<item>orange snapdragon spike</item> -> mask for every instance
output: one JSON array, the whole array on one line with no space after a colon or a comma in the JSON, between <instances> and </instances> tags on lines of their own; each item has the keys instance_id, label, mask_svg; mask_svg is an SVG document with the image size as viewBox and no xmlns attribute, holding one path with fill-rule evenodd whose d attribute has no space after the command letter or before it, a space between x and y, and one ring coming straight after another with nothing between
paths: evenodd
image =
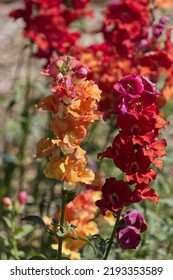
<instances>
[{"instance_id":1,"label":"orange snapdragon spike","mask_svg":"<svg viewBox=\"0 0 173 280\"><path fill-rule=\"evenodd\" d=\"M87 76L89 71L88 67L81 63L73 57L67 56L62 56L53 60L46 70L42 71L44 75L51 76L53 81L52 95L45 96L36 106L37 109L42 108L42 109L52 113L52 117L50 121L50 127L56 139L41 139L38 144L37 153L37 157L41 158L45 156L49 157L49 161L44 171L45 176L54 179L66 181L73 184L80 183L91 184L95 177L94 172L85 167L87 163L86 152L82 149L79 146L86 136L88 129L88 125L96 120L102 119L102 115L97 108L97 102L99 102L101 98L101 91L93 81L87 80Z\"/></svg>"}]
</instances>

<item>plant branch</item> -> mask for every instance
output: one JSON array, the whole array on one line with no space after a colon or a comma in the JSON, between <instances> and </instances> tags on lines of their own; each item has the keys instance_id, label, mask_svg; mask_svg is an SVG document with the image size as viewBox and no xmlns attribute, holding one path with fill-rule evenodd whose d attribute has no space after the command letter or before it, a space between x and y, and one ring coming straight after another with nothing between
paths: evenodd
<instances>
[{"instance_id":1,"label":"plant branch","mask_svg":"<svg viewBox=\"0 0 173 280\"><path fill-rule=\"evenodd\" d=\"M64 223L65 213L66 200L67 196L66 198L67 195L66 190L64 190L63 186L62 188L61 194L62 196L62 202L61 211L60 226L60 230L63 231L63 227ZM62 250L63 237L59 237L58 252L58 254L57 259L60 260L61 260Z\"/></svg>"},{"instance_id":2,"label":"plant branch","mask_svg":"<svg viewBox=\"0 0 173 280\"><path fill-rule=\"evenodd\" d=\"M119 221L121 216L122 210L117 214L117 215L115 223L110 239L110 241L109 241L107 249L104 255L103 260L107 260L108 257L112 246L113 242L116 232Z\"/></svg>"}]
</instances>

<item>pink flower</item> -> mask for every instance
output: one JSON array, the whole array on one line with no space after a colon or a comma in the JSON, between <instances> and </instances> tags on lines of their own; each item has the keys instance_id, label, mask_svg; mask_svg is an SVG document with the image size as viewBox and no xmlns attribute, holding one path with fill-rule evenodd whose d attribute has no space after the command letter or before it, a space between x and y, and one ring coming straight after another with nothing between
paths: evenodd
<instances>
[{"instance_id":1,"label":"pink flower","mask_svg":"<svg viewBox=\"0 0 173 280\"><path fill-rule=\"evenodd\" d=\"M87 77L87 76L89 72L89 70L87 66L82 64L80 65L79 63L79 66L77 66L75 73L76 78L78 79L82 79L86 77Z\"/></svg>"},{"instance_id":2,"label":"pink flower","mask_svg":"<svg viewBox=\"0 0 173 280\"><path fill-rule=\"evenodd\" d=\"M6 208L10 207L12 204L11 198L9 197L4 197L2 201L2 205Z\"/></svg>"},{"instance_id":3,"label":"pink flower","mask_svg":"<svg viewBox=\"0 0 173 280\"><path fill-rule=\"evenodd\" d=\"M23 191L20 191L18 194L17 198L19 202L21 205L25 205L28 201L29 200L29 196L27 192Z\"/></svg>"}]
</instances>

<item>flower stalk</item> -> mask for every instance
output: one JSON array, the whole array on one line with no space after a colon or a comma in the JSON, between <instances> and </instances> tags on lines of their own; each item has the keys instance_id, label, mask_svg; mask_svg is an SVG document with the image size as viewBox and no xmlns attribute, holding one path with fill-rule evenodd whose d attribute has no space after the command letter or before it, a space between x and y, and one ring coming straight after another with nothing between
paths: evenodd
<instances>
[{"instance_id":1,"label":"flower stalk","mask_svg":"<svg viewBox=\"0 0 173 280\"><path fill-rule=\"evenodd\" d=\"M119 223L122 212L122 208L117 215L116 217L115 224L113 228L112 232L107 248L103 257L103 260L107 260L108 257L113 243L113 241L115 237L117 229L117 227Z\"/></svg>"},{"instance_id":2,"label":"flower stalk","mask_svg":"<svg viewBox=\"0 0 173 280\"><path fill-rule=\"evenodd\" d=\"M67 194L62 185L61 198L62 199L61 206L61 211L60 226L60 230L63 234L63 228L65 216L65 209L67 201ZM61 260L62 255L62 251L63 237L59 236L58 252L57 259L60 260Z\"/></svg>"}]
</instances>

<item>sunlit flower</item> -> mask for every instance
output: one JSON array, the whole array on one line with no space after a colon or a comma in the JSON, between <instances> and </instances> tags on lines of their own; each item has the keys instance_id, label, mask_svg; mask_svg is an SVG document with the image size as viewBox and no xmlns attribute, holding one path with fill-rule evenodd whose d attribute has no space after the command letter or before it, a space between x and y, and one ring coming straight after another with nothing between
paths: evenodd
<instances>
[{"instance_id":1,"label":"sunlit flower","mask_svg":"<svg viewBox=\"0 0 173 280\"><path fill-rule=\"evenodd\" d=\"M103 215L105 215L106 211L108 210L112 212L112 213L116 213L126 205L128 205L131 201L132 196L132 192L130 188L127 184L127 183L122 180L118 181L114 178L108 178L102 188L102 199L96 201L96 204L100 209Z\"/></svg>"},{"instance_id":2,"label":"sunlit flower","mask_svg":"<svg viewBox=\"0 0 173 280\"><path fill-rule=\"evenodd\" d=\"M93 182L94 178L94 174L90 169L86 168L85 167L87 162L85 154L86 152L83 150L78 146L74 151L74 152L68 155L56 156L52 156L46 166L44 173L48 178L67 181L67 182L76 183L82 182L83 183L90 184Z\"/></svg>"}]
</instances>

